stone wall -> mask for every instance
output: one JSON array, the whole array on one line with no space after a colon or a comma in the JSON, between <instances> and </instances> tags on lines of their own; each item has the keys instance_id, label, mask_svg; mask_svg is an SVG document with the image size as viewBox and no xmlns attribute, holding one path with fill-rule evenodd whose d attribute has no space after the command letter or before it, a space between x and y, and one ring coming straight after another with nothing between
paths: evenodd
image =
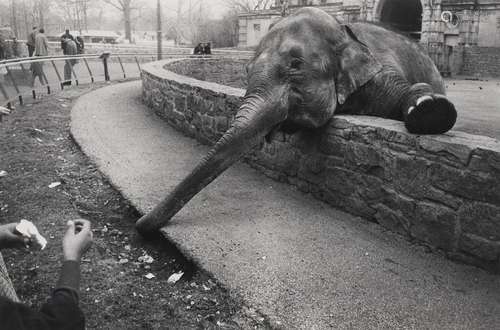
<instances>
[{"instance_id":1,"label":"stone wall","mask_svg":"<svg viewBox=\"0 0 500 330\"><path fill-rule=\"evenodd\" d=\"M248 163L270 177L289 184L338 208L376 222L391 230L445 251L448 256L500 273L500 141L485 137L456 132L438 136L419 136L408 134L400 122L366 116L337 116L322 130L307 131L294 135L280 135L246 158ZM163 69L167 61L144 64L142 76L144 101L161 117L186 134L208 144L213 143L227 130L245 91L181 76Z\"/></svg>"},{"instance_id":2,"label":"stone wall","mask_svg":"<svg viewBox=\"0 0 500 330\"><path fill-rule=\"evenodd\" d=\"M480 47L475 46L471 47L464 47L463 54L463 62L461 72L464 75L482 77L500 77L500 47Z\"/></svg>"}]
</instances>

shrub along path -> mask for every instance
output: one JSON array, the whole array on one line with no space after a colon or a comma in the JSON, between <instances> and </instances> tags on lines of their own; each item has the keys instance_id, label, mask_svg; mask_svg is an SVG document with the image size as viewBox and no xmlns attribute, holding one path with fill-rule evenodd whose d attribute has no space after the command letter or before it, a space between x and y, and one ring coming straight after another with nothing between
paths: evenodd
<instances>
[{"instance_id":1,"label":"shrub along path","mask_svg":"<svg viewBox=\"0 0 500 330\"><path fill-rule=\"evenodd\" d=\"M412 244L378 226L334 209L286 185L272 181L244 164L236 164L194 198L162 231L189 258L206 270L227 287L232 295L241 296L248 305L264 314L268 325L287 328L323 329L328 327L339 328L378 328L491 329L500 327L500 278L473 267L457 264L421 246ZM72 133L83 149L118 189L142 212L149 211L206 153L208 148L182 135L157 118L140 100L141 82L131 82L104 88L80 97L72 111Z\"/></svg>"}]
</instances>

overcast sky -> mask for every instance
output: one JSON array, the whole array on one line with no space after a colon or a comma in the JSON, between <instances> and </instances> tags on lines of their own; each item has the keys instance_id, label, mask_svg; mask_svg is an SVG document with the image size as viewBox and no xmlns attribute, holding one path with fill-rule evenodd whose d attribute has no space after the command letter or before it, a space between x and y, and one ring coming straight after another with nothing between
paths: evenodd
<instances>
[{"instance_id":1,"label":"overcast sky","mask_svg":"<svg viewBox=\"0 0 500 330\"><path fill-rule=\"evenodd\" d=\"M217 18L221 17L223 13L227 10L224 0L191 0L192 4L197 4L201 3L203 10L209 14L211 18ZM165 15L169 16L173 15L177 9L178 0L161 0L162 10ZM157 0L140 0L144 3L149 7L156 8ZM190 0L182 0L184 8L187 8L188 4ZM173 13L169 15L169 11Z\"/></svg>"}]
</instances>

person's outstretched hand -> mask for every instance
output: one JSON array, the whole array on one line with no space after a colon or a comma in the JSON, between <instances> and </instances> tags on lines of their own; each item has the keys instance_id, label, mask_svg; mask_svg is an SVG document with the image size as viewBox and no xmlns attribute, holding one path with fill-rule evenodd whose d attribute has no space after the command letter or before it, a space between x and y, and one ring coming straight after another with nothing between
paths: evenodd
<instances>
[{"instance_id":1,"label":"person's outstretched hand","mask_svg":"<svg viewBox=\"0 0 500 330\"><path fill-rule=\"evenodd\" d=\"M92 236L91 225L88 220L80 219L70 220L67 224L68 228L66 233L63 239L63 253L65 261L75 261L80 262L82 255L88 250L92 243Z\"/></svg>"},{"instance_id":2,"label":"person's outstretched hand","mask_svg":"<svg viewBox=\"0 0 500 330\"><path fill-rule=\"evenodd\" d=\"M0 118L3 115L9 115L11 111L10 109L0 106Z\"/></svg>"},{"instance_id":3,"label":"person's outstretched hand","mask_svg":"<svg viewBox=\"0 0 500 330\"><path fill-rule=\"evenodd\" d=\"M18 223L8 223L10 224L0 225L0 249L11 248L23 248L29 244L29 238L23 236L15 230Z\"/></svg>"},{"instance_id":4,"label":"person's outstretched hand","mask_svg":"<svg viewBox=\"0 0 500 330\"><path fill-rule=\"evenodd\" d=\"M22 248L29 244L29 238L23 236L16 231L16 227L19 223L13 222L4 225L0 225L0 249L18 248Z\"/></svg>"}]
</instances>

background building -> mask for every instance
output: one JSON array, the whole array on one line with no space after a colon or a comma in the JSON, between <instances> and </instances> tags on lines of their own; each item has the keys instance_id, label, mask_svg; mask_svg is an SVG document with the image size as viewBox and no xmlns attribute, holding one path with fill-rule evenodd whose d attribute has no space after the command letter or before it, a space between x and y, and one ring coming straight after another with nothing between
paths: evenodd
<instances>
[{"instance_id":1,"label":"background building","mask_svg":"<svg viewBox=\"0 0 500 330\"><path fill-rule=\"evenodd\" d=\"M288 14L292 13L302 7L307 6L314 6L324 10L344 23L362 21L381 22L405 33L422 44L444 74L461 74L485 76L500 76L500 0L288 0ZM257 45L262 37L268 30L271 23L281 18L282 12L281 0L276 0L271 9L239 14L239 47L251 47Z\"/></svg>"}]
</instances>

